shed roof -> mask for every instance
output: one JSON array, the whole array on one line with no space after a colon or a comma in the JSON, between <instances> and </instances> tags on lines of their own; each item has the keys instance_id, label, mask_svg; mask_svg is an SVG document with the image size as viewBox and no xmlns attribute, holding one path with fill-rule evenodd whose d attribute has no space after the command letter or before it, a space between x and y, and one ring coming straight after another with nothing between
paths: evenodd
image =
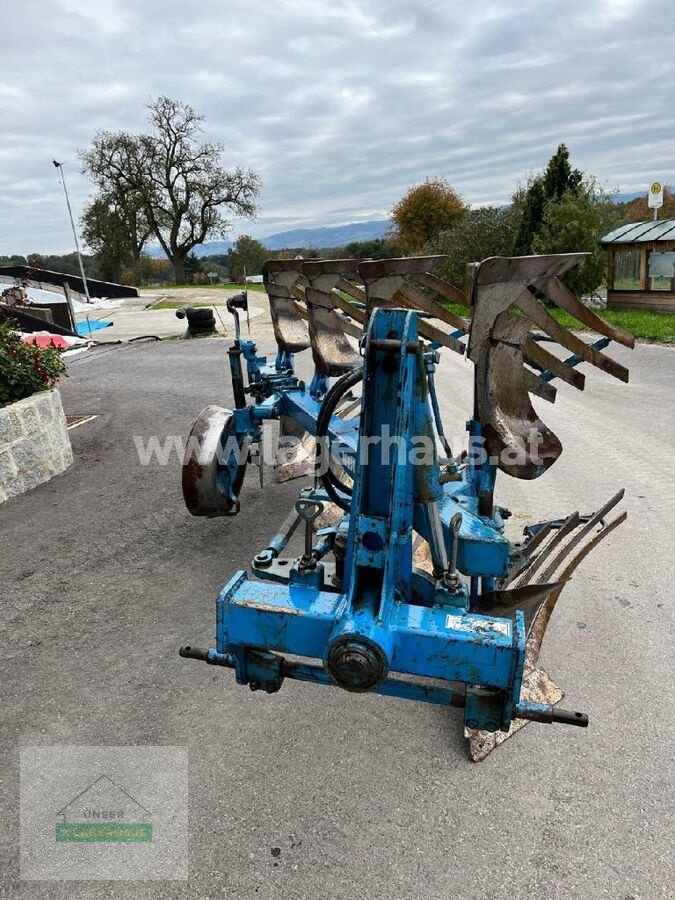
<instances>
[{"instance_id":1,"label":"shed roof","mask_svg":"<svg viewBox=\"0 0 675 900\"><path fill-rule=\"evenodd\" d=\"M599 239L600 245L669 241L675 242L675 219L628 223L610 232Z\"/></svg>"}]
</instances>

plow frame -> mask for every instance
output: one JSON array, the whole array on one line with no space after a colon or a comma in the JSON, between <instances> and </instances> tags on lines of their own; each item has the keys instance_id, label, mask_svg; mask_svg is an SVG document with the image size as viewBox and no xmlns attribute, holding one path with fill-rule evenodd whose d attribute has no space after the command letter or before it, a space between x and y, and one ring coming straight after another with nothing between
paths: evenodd
<instances>
[{"instance_id":1,"label":"plow frame","mask_svg":"<svg viewBox=\"0 0 675 900\"><path fill-rule=\"evenodd\" d=\"M534 295L544 289L587 324L595 314L580 310L557 277L582 257L570 256L487 261L473 270L467 304L472 323L445 310L428 297L431 290L456 301L458 290L430 273L439 257L356 263L352 260L312 262L275 261L266 277L278 350L273 366L257 354L255 342L241 339L237 310L247 308L247 296L231 301L237 329L229 355L235 403L227 428L236 435L240 466L260 439L262 421L288 419L307 432L340 447L339 460L353 483L346 494L324 482L301 492L296 511L251 563L257 582L239 570L217 597L216 649L180 648L183 656L234 669L238 683L274 694L287 678L462 708L472 758L480 759L527 720L587 726L586 715L555 708L562 694L537 666L542 637L564 583L591 548L625 518L625 514L607 525L603 517L622 497L621 491L597 513L536 524L519 545L504 537L504 520L511 514L493 501L498 469L521 478L536 478L558 459L562 446L530 405L529 393L554 401L553 378L583 390L584 377L575 367L587 361L625 381L627 371L602 353L611 340L607 333L589 345L561 330ZM455 458L445 439L433 377L441 345L468 356L474 363L474 410L467 424L468 449ZM386 459L369 442L389 426L409 453L420 434L439 441L446 453L416 466ZM355 416L323 415L330 393L360 365L364 392ZM530 428L544 444L544 462L528 455L521 467L502 462L503 452ZM314 546L309 512L337 499L343 513L335 525L319 531ZM317 368L309 389L294 373L294 354L311 345ZM530 334L533 320L573 354L560 360ZM301 520L306 526L306 554L293 559L280 556ZM415 534L428 544L433 571L423 571L412 564ZM206 490L232 492L226 465L222 466ZM601 529L577 553L558 580L552 580L567 555L597 527ZM359 338L359 355L338 337L341 319L349 316L344 333ZM431 316L451 327L449 334L427 321ZM317 343L322 322L331 334ZM524 318L513 317L509 305L519 306ZM610 335L630 347L630 335ZM331 390L328 378L342 374ZM366 290L355 284L357 271Z\"/></svg>"}]
</instances>

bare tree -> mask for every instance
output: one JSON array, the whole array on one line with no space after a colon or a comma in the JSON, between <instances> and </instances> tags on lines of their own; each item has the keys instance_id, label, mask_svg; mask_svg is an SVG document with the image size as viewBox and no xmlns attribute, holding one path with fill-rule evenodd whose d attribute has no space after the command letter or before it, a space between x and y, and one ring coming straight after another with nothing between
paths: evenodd
<instances>
[{"instance_id":1,"label":"bare tree","mask_svg":"<svg viewBox=\"0 0 675 900\"><path fill-rule=\"evenodd\" d=\"M125 132L98 132L90 149L81 154L84 170L94 181L102 193L116 194L130 192L139 202L151 230L174 267L176 283L185 281L185 260L194 247L209 238L225 236L230 226L224 209L239 216L255 217L260 178L249 169L236 168L228 172L221 165L223 145L198 142L203 118L189 105L163 97L149 103L151 133L136 135Z\"/></svg>"}]
</instances>

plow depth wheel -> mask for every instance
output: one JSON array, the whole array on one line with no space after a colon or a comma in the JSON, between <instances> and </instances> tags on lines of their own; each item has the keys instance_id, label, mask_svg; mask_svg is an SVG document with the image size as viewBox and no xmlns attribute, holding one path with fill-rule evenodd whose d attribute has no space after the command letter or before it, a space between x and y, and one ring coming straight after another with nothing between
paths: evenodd
<instances>
[{"instance_id":1,"label":"plow depth wheel","mask_svg":"<svg viewBox=\"0 0 675 900\"><path fill-rule=\"evenodd\" d=\"M234 419L232 411L216 406L209 406L201 412L194 423L189 436L182 471L182 491L185 504L191 515L213 517L235 515L239 510L238 498L246 470L247 449L237 438L234 431Z\"/></svg>"}]
</instances>

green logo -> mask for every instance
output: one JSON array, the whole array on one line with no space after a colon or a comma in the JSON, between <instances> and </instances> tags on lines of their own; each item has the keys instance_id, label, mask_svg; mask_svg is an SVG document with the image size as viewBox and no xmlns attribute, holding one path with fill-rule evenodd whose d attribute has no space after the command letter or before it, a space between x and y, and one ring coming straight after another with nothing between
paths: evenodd
<instances>
[{"instance_id":1,"label":"green logo","mask_svg":"<svg viewBox=\"0 0 675 900\"><path fill-rule=\"evenodd\" d=\"M102 775L77 795L57 813L63 819L55 825L56 842L102 842L106 843L133 842L153 842L153 824L143 820L150 814L147 809L107 775Z\"/></svg>"}]
</instances>

